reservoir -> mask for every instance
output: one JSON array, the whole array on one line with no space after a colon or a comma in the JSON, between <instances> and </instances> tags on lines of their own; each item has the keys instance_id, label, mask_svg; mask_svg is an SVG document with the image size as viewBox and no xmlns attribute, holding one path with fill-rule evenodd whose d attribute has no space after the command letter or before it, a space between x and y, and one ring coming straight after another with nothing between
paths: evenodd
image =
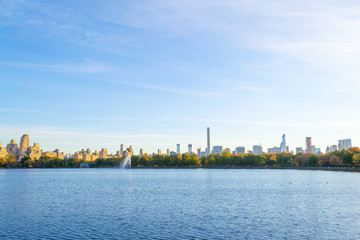
<instances>
[{"instance_id":1,"label":"reservoir","mask_svg":"<svg viewBox=\"0 0 360 240\"><path fill-rule=\"evenodd\" d=\"M360 239L360 173L300 170L210 169L8 169L0 169L0 239Z\"/></svg>"}]
</instances>

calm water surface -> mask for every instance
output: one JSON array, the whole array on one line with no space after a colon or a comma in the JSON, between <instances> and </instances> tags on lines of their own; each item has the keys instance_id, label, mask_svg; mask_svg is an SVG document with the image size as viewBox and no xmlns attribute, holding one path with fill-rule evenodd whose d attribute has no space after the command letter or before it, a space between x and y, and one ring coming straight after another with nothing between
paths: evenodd
<instances>
[{"instance_id":1,"label":"calm water surface","mask_svg":"<svg viewBox=\"0 0 360 240\"><path fill-rule=\"evenodd\" d=\"M347 172L308 171L292 170L254 170L164 169L134 169L130 170L110 169L40 169L0 170L0 239L161 239L360 239L360 174Z\"/></svg>"}]
</instances>

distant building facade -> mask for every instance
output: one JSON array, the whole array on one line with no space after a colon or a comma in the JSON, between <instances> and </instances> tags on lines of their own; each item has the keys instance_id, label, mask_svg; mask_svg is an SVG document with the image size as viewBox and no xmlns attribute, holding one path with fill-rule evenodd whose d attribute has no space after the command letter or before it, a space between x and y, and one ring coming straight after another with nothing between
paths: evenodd
<instances>
[{"instance_id":1,"label":"distant building facade","mask_svg":"<svg viewBox=\"0 0 360 240\"><path fill-rule=\"evenodd\" d=\"M305 152L308 153L312 153L312 142L311 137L306 137L306 141L305 146L306 144L306 148Z\"/></svg>"},{"instance_id":2,"label":"distant building facade","mask_svg":"<svg viewBox=\"0 0 360 240\"><path fill-rule=\"evenodd\" d=\"M33 147L30 147L27 149L27 153L26 153L30 158L34 160L35 159L40 159L41 155L41 151L39 143L35 143L34 142Z\"/></svg>"},{"instance_id":3,"label":"distant building facade","mask_svg":"<svg viewBox=\"0 0 360 240\"><path fill-rule=\"evenodd\" d=\"M347 150L352 147L351 140L352 139L345 139L343 140L339 140L338 143L338 147L339 151L343 150L343 149Z\"/></svg>"},{"instance_id":4,"label":"distant building facade","mask_svg":"<svg viewBox=\"0 0 360 240\"><path fill-rule=\"evenodd\" d=\"M210 127L208 127L207 130L207 145L206 152L206 156L209 156L211 154L211 150L210 135Z\"/></svg>"},{"instance_id":5,"label":"distant building facade","mask_svg":"<svg viewBox=\"0 0 360 240\"><path fill-rule=\"evenodd\" d=\"M19 148L14 139L11 139L10 143L6 145L8 146L6 147L8 154L13 155L15 159L18 159Z\"/></svg>"},{"instance_id":6,"label":"distant building facade","mask_svg":"<svg viewBox=\"0 0 360 240\"><path fill-rule=\"evenodd\" d=\"M286 141L285 134L283 134L282 137L282 141L280 147L280 152L287 152L286 149Z\"/></svg>"},{"instance_id":7,"label":"distant building facade","mask_svg":"<svg viewBox=\"0 0 360 240\"><path fill-rule=\"evenodd\" d=\"M192 144L188 144L188 153L192 154L193 153L192 148Z\"/></svg>"},{"instance_id":8,"label":"distant building facade","mask_svg":"<svg viewBox=\"0 0 360 240\"><path fill-rule=\"evenodd\" d=\"M29 148L30 140L28 135L26 134L24 134L21 138L20 142L19 153L18 152L19 160L20 160L25 156L28 148Z\"/></svg>"},{"instance_id":9,"label":"distant building facade","mask_svg":"<svg viewBox=\"0 0 360 240\"><path fill-rule=\"evenodd\" d=\"M301 153L303 153L303 151L302 147L297 147L296 150L296 154Z\"/></svg>"},{"instance_id":10,"label":"distant building facade","mask_svg":"<svg viewBox=\"0 0 360 240\"><path fill-rule=\"evenodd\" d=\"M219 154L223 152L223 146L213 146L212 154Z\"/></svg>"},{"instance_id":11,"label":"distant building facade","mask_svg":"<svg viewBox=\"0 0 360 240\"><path fill-rule=\"evenodd\" d=\"M269 153L273 154L272 153L278 154L282 152L280 147L273 146L275 147L271 148L268 148L268 153Z\"/></svg>"},{"instance_id":12,"label":"distant building facade","mask_svg":"<svg viewBox=\"0 0 360 240\"><path fill-rule=\"evenodd\" d=\"M263 154L264 153L262 148L261 144L259 145L253 145L253 153L256 155Z\"/></svg>"},{"instance_id":13,"label":"distant building facade","mask_svg":"<svg viewBox=\"0 0 360 240\"><path fill-rule=\"evenodd\" d=\"M245 147L243 146L238 146L240 147L236 147L235 150L235 154L244 153L245 153Z\"/></svg>"},{"instance_id":14,"label":"distant building facade","mask_svg":"<svg viewBox=\"0 0 360 240\"><path fill-rule=\"evenodd\" d=\"M107 148L102 148L102 149L99 153L99 158L107 158L108 156L108 152Z\"/></svg>"}]
</instances>

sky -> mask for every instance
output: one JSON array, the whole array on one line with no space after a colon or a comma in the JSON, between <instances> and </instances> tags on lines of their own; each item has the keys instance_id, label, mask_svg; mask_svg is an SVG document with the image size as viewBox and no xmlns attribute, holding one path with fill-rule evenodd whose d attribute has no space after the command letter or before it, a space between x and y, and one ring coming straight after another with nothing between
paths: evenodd
<instances>
[{"instance_id":1,"label":"sky","mask_svg":"<svg viewBox=\"0 0 360 240\"><path fill-rule=\"evenodd\" d=\"M211 127L211 144L227 147L245 146L250 151L253 145L261 143L264 149L280 145L282 134L286 134L287 145L294 151L296 146L305 148L305 137L312 137L313 144L325 151L326 146L336 144L339 139L350 138L356 147L360 141L360 112L358 108L360 88L360 3L356 1L320 0L316 1L254 0L184 0L78 1L0 0L0 142L6 145L14 138L18 143L22 134L29 134L31 143L38 142L44 151L53 151L56 147L67 154L85 148L96 150L107 147L110 152L116 152L121 144L133 146L136 153L141 148L150 153L169 148L175 152L177 143L181 143L181 152L187 152L187 143L192 143L194 150L200 146L204 152L206 145L206 128Z\"/></svg>"}]
</instances>

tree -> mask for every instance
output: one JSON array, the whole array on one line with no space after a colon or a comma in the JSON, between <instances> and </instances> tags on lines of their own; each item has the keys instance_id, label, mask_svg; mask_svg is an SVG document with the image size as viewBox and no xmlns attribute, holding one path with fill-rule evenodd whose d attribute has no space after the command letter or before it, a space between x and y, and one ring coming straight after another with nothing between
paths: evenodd
<instances>
[{"instance_id":1,"label":"tree","mask_svg":"<svg viewBox=\"0 0 360 240\"><path fill-rule=\"evenodd\" d=\"M318 159L318 164L321 166L329 166L330 164L330 154L323 154L319 156Z\"/></svg>"},{"instance_id":2,"label":"tree","mask_svg":"<svg viewBox=\"0 0 360 240\"><path fill-rule=\"evenodd\" d=\"M360 166L360 154L358 153L353 155L353 157L352 161L353 159L352 163L356 166L358 166L356 167Z\"/></svg>"},{"instance_id":3,"label":"tree","mask_svg":"<svg viewBox=\"0 0 360 240\"><path fill-rule=\"evenodd\" d=\"M342 161L343 165L347 166L351 166L352 162L353 162L353 158L354 154L355 153L347 151L343 154L342 159Z\"/></svg>"},{"instance_id":4,"label":"tree","mask_svg":"<svg viewBox=\"0 0 360 240\"><path fill-rule=\"evenodd\" d=\"M330 165L333 166L339 166L341 163L341 158L334 154L334 155L331 156L329 160L330 161Z\"/></svg>"},{"instance_id":5,"label":"tree","mask_svg":"<svg viewBox=\"0 0 360 240\"><path fill-rule=\"evenodd\" d=\"M318 161L318 156L315 154L311 154L308 160L307 165L310 167L315 167L317 165Z\"/></svg>"}]
</instances>

